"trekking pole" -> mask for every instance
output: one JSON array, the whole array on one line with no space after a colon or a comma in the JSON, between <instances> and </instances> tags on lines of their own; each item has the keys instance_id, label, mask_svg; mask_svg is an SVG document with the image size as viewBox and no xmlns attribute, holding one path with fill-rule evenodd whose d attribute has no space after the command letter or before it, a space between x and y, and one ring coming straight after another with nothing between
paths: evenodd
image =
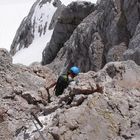
<instances>
[{"instance_id":1,"label":"trekking pole","mask_svg":"<svg viewBox=\"0 0 140 140\"><path fill-rule=\"evenodd\" d=\"M40 126L42 129L43 127L43 126L39 119L37 117L32 111L31 114Z\"/></svg>"},{"instance_id":2,"label":"trekking pole","mask_svg":"<svg viewBox=\"0 0 140 140\"><path fill-rule=\"evenodd\" d=\"M31 116L31 119L34 125L34 124L39 134L39 133L42 139L42 140L48 140L43 135L38 127L34 121L32 117L33 116L35 118L35 117L31 114L32 116ZM42 125L42 126L44 126ZM33 113L34 114L34 113Z\"/></svg>"},{"instance_id":3,"label":"trekking pole","mask_svg":"<svg viewBox=\"0 0 140 140\"><path fill-rule=\"evenodd\" d=\"M50 97L50 93L48 88L46 88L48 95L48 103L51 103Z\"/></svg>"}]
</instances>

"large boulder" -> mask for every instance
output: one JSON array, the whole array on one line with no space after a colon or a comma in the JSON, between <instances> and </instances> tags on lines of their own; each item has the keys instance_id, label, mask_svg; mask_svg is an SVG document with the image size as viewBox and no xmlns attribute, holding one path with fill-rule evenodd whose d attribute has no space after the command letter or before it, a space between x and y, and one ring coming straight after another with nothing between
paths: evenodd
<instances>
[{"instance_id":1,"label":"large boulder","mask_svg":"<svg viewBox=\"0 0 140 140\"><path fill-rule=\"evenodd\" d=\"M6 49L1 49L0 47L0 69L1 73L3 71L5 71L11 67L12 63L12 57L8 52Z\"/></svg>"}]
</instances>

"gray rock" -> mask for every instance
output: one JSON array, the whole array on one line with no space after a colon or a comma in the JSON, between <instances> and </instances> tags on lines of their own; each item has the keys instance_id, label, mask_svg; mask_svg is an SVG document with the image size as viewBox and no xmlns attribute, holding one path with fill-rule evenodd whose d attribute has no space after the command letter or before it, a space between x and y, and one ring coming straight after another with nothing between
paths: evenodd
<instances>
[{"instance_id":1,"label":"gray rock","mask_svg":"<svg viewBox=\"0 0 140 140\"><path fill-rule=\"evenodd\" d=\"M53 2L53 4L57 9L55 13L49 26L49 30L55 28L51 39L44 50L42 56L42 64L45 65L51 63L56 57L55 62L49 66L57 73L60 73L60 68L62 67L67 70L72 65L78 65L84 73L90 70L97 71L102 68L107 62L119 60L119 61L131 59L135 61L139 65L139 37L139 23L140 19L139 10L140 5L139 1L135 0L134 1L128 0L112 0L104 1L106 0L97 1L98 5L96 6L93 4L86 2L75 2L66 7L58 0ZM19 50L24 47L28 47L32 42L34 38L36 30L40 36L46 33L47 21L42 21L46 23L42 27L42 24L37 22L35 17L33 16L37 6L41 7L48 2L52 2L48 0L43 0L41 1L37 1L33 6L28 16L23 21L19 29L11 46L11 54L13 55ZM62 50L58 53L63 46L64 48L63 52ZM44 17L40 17L41 20ZM63 54L63 57L59 56ZM89 15L92 11L93 13ZM54 69L57 68L57 70Z\"/></svg>"},{"instance_id":2,"label":"gray rock","mask_svg":"<svg viewBox=\"0 0 140 140\"><path fill-rule=\"evenodd\" d=\"M68 70L72 65L76 65L79 66L82 72L85 72L89 70L98 70L102 67L103 63L103 57L102 55L104 50L104 46L102 42L101 36L96 31L96 26L98 17L98 13L94 12L91 14L85 19L83 21L77 28L74 32L70 39L66 42L65 46L67 50L66 53L66 60L65 65L67 68Z\"/></svg>"},{"instance_id":3,"label":"gray rock","mask_svg":"<svg viewBox=\"0 0 140 140\"><path fill-rule=\"evenodd\" d=\"M81 21L94 10L94 4L92 4L89 2L73 2L65 8L64 9L61 14L55 27L54 30L52 37L49 44L46 47L43 52L42 64L44 65L47 64L51 63L52 61L56 56L58 52L63 46L64 44L69 38L73 32L74 30Z\"/></svg>"},{"instance_id":4,"label":"gray rock","mask_svg":"<svg viewBox=\"0 0 140 140\"><path fill-rule=\"evenodd\" d=\"M57 7L58 7L52 18L52 17L50 25L49 25L49 30L55 29L54 28L57 22L58 22L59 17L64 9L66 7L63 4L60 3L57 5L57 3L56 4ZM60 2L60 1L57 1ZM55 3L55 2L54 3ZM55 5L55 4L54 5Z\"/></svg>"},{"instance_id":5,"label":"gray rock","mask_svg":"<svg viewBox=\"0 0 140 140\"><path fill-rule=\"evenodd\" d=\"M43 125L43 129L39 129L47 139L54 140L54 139L67 140L71 139L76 140L94 140L122 140L129 139L136 140L140 138L140 71L140 67L133 61L121 61L123 53L127 60L130 58L134 60L139 64L139 58L136 54L133 59L129 53L124 53L127 49L132 51L139 50L139 39L138 10L139 2L129 0L127 1L101 0L97 9L82 21L74 31L69 40L65 43L65 47L60 51L65 51L63 57L58 56L57 61L66 62L60 65L67 69L72 65L76 64L81 67L81 70L88 73L80 73L75 79L75 83L68 86L63 95L56 97L52 96L53 101L45 106L28 104L33 98L42 100L47 99L44 86L50 85L55 79L51 71L46 67L39 64L33 64L29 67L21 65L13 65L10 54L5 50L0 50L0 120L0 140L22 140L26 138L30 140L41 139L41 136L37 133L33 123L30 119L30 111L34 111ZM135 20L133 25L132 17L136 14ZM11 95L15 95L14 99L2 97L11 97ZM114 62L106 63L109 61L116 61L116 60L121 62ZM99 72L90 71L90 69L94 70ZM43 0L42 4L47 1ZM115 52L117 57L114 58ZM132 13L128 10L131 9ZM50 93L54 94L51 90ZM22 128L26 128L26 131ZM100 71L99 69L103 67Z\"/></svg>"},{"instance_id":6,"label":"gray rock","mask_svg":"<svg viewBox=\"0 0 140 140\"><path fill-rule=\"evenodd\" d=\"M125 51L124 56L125 60L126 60L130 59L135 61L136 63L140 65L140 22L137 26L136 31L132 39L130 40L128 49L129 50Z\"/></svg>"},{"instance_id":7,"label":"gray rock","mask_svg":"<svg viewBox=\"0 0 140 140\"><path fill-rule=\"evenodd\" d=\"M60 50L56 57L55 61L49 66L55 70L56 72L55 68L57 68L59 73L60 73L59 65L60 66L63 67L63 71L68 70L71 66L76 65L80 67L82 72L86 72L90 70L99 71L107 62L114 61L120 61L132 59L139 65L139 45L138 47L139 41L139 24L138 26L139 20L139 2L136 0L132 2L131 0L127 1L115 0L101 0L94 11L81 22L74 31L69 40L64 44L64 48ZM58 64L59 66L57 66L57 62Z\"/></svg>"},{"instance_id":8,"label":"gray rock","mask_svg":"<svg viewBox=\"0 0 140 140\"><path fill-rule=\"evenodd\" d=\"M44 106L45 100L46 98L43 96L41 96L39 90L50 84L56 78L52 79L53 75L52 71L45 67L46 66L36 65L28 67L21 65L16 65L12 64L12 58L10 54L6 50L2 49L0 49L0 63L1 61L0 68L0 139L3 140L14 140L13 136L16 134L16 130L27 124L30 119L30 111L39 112L40 108L36 106L38 104ZM49 78L47 82L46 83L45 78ZM37 104L34 103L37 101Z\"/></svg>"},{"instance_id":9,"label":"gray rock","mask_svg":"<svg viewBox=\"0 0 140 140\"><path fill-rule=\"evenodd\" d=\"M123 57L123 53L127 50L127 45L126 44L122 42L122 43L116 46L115 46L108 51L107 58L107 62L114 61L120 61L124 59Z\"/></svg>"},{"instance_id":10,"label":"gray rock","mask_svg":"<svg viewBox=\"0 0 140 140\"><path fill-rule=\"evenodd\" d=\"M47 104L47 106L40 105L34 105L34 101L47 99L41 93L45 94L44 88L45 84L49 85L54 79L49 76L53 76L52 71L46 67L39 64L34 64L29 67L21 65L13 65L11 62L11 58L6 51L1 50L0 54L2 54L0 58L5 65L1 65L5 70L1 70L0 85L0 140L22 140L26 138L30 140L41 139L41 137L38 133L31 119L30 112L33 111L41 122L44 127L40 130L44 137L51 140L58 139L67 140L71 139L82 140L88 139L89 140L102 140L111 139L115 140L132 139L138 139L140 132L139 125L140 117L140 76L140 67L133 61L110 62L101 70L97 72L91 71L87 73L81 73L75 78L75 82L71 83L61 96L54 98L53 102ZM15 95L14 100L9 98L3 98L4 95L9 96L13 94ZM50 78L46 84L45 82L45 78ZM7 75L10 80L6 80Z\"/></svg>"},{"instance_id":11,"label":"gray rock","mask_svg":"<svg viewBox=\"0 0 140 140\"><path fill-rule=\"evenodd\" d=\"M136 30L138 24L140 20L140 14L139 10L140 6L140 2L136 0L133 1L129 0L124 0L124 2L123 7L124 11L127 21L127 28L131 36L133 36Z\"/></svg>"},{"instance_id":12,"label":"gray rock","mask_svg":"<svg viewBox=\"0 0 140 140\"><path fill-rule=\"evenodd\" d=\"M82 104L86 98L86 97L87 96L83 95L79 94L81 95L76 95L74 98L72 103L70 104L73 106L78 106Z\"/></svg>"}]
</instances>

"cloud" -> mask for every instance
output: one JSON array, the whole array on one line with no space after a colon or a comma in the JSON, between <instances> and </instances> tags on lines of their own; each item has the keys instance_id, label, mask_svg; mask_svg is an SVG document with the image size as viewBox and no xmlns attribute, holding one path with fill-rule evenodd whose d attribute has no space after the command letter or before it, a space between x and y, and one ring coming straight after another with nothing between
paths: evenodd
<instances>
[{"instance_id":1,"label":"cloud","mask_svg":"<svg viewBox=\"0 0 140 140\"><path fill-rule=\"evenodd\" d=\"M26 3L34 1L35 2L37 0L0 0L0 5L3 4L9 4L7 5L12 4L25 3Z\"/></svg>"}]
</instances>

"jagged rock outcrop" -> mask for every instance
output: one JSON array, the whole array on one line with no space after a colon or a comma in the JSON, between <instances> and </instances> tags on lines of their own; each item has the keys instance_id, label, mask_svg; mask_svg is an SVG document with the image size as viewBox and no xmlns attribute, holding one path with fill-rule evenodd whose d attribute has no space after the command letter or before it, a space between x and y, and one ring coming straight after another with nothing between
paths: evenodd
<instances>
[{"instance_id":1,"label":"jagged rock outcrop","mask_svg":"<svg viewBox=\"0 0 140 140\"><path fill-rule=\"evenodd\" d=\"M96 10L84 19L77 27L74 31L69 40L65 43L63 48L57 56L56 60L53 61L50 67L53 67L54 63L58 69L61 64L61 68L69 69L73 65L78 65L81 69L81 71L86 72L90 70L98 71L107 63L111 61L119 61L132 59L138 64L140 63L139 52L140 52L139 37L139 30L140 14L139 10L140 8L140 2L137 0L132 1L130 0L101 0L97 6Z\"/></svg>"},{"instance_id":2,"label":"jagged rock outcrop","mask_svg":"<svg viewBox=\"0 0 140 140\"><path fill-rule=\"evenodd\" d=\"M42 63L43 65L51 63L52 61L56 56L58 52L63 46L64 44L69 38L73 32L74 30L81 21L93 11L95 10L95 5L89 2L84 2L85 1L81 2L73 2L66 7L62 12L60 16L54 29L54 31L51 39L49 43L44 50L43 53Z\"/></svg>"},{"instance_id":3,"label":"jagged rock outcrop","mask_svg":"<svg viewBox=\"0 0 140 140\"><path fill-rule=\"evenodd\" d=\"M36 37L40 37L45 35L47 31L48 30L52 30L54 27L57 21L58 16L60 15L62 10L65 6L61 4L61 1L59 0L40 0L42 1L37 0L33 5L28 15L23 20L19 28L18 29L13 41L11 45L10 52L13 55L15 55L16 52L24 48L27 48L32 44L33 40L36 40ZM49 17L54 13L48 13L49 9L52 10L52 7L57 8L57 9L52 17L51 21L49 21ZM46 43L47 45L47 42Z\"/></svg>"}]
</instances>

